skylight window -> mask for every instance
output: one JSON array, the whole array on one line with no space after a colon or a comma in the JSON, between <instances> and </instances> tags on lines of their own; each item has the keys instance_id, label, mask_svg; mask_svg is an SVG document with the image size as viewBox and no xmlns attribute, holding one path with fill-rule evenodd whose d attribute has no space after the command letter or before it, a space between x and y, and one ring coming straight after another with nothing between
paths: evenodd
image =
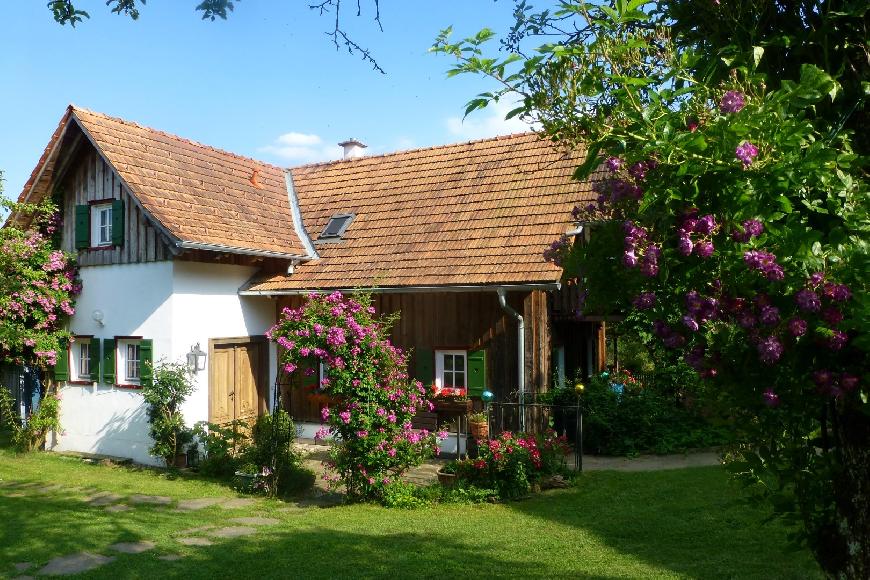
<instances>
[{"instance_id":1,"label":"skylight window","mask_svg":"<svg viewBox=\"0 0 870 580\"><path fill-rule=\"evenodd\" d=\"M331 217L325 228L317 240L339 240L341 237L355 217L354 214L337 214Z\"/></svg>"}]
</instances>

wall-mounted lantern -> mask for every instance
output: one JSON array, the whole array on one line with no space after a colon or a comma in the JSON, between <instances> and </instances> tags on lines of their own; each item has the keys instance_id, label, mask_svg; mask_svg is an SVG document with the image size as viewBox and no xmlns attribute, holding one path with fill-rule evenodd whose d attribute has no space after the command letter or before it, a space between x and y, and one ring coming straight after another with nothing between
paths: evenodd
<instances>
[{"instance_id":1,"label":"wall-mounted lantern","mask_svg":"<svg viewBox=\"0 0 870 580\"><path fill-rule=\"evenodd\" d=\"M191 347L191 351L187 355L187 365L190 370L195 373L205 370L207 353L201 350L200 343L198 343Z\"/></svg>"}]
</instances>

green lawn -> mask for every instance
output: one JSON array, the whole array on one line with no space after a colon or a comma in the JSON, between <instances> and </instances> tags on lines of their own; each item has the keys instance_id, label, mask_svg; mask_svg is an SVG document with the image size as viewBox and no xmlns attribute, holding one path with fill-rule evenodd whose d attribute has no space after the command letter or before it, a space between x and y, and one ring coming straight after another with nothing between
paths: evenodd
<instances>
[{"instance_id":1,"label":"green lawn","mask_svg":"<svg viewBox=\"0 0 870 580\"><path fill-rule=\"evenodd\" d=\"M95 578L287 578L489 578L493 577L582 578L819 578L818 569L805 551L789 552L782 527L761 522L765 515L747 508L721 468L698 468L656 473L597 472L583 475L577 488L549 492L530 500L499 505L446 506L414 511L392 510L367 505L278 511L289 504L264 500L256 507L229 511L214 506L186 514L164 507L140 507L118 514L84 504L79 493L60 490L42 495L24 489L25 497L8 497L17 490L0 488L0 577L15 577L14 563L26 561L42 565L55 556L85 551L118 556L115 561L86 575ZM134 493L168 495L178 499L211 496L233 497L235 493L218 484L191 478L171 480L157 471L87 465L76 459L47 454L19 456L0 448L0 479L97 488L123 495ZM225 525L228 517L259 515L281 519L280 525L261 528L256 535L220 541L209 547L185 547L176 541L178 531L206 525ZM115 555L105 549L114 542L150 539L157 544L156 550L136 555ZM167 563L157 556L177 553L184 558Z\"/></svg>"}]
</instances>

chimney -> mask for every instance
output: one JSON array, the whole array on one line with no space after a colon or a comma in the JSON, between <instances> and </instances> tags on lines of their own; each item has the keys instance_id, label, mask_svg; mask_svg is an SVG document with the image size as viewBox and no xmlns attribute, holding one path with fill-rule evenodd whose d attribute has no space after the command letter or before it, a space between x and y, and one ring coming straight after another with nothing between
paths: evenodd
<instances>
[{"instance_id":1,"label":"chimney","mask_svg":"<svg viewBox=\"0 0 870 580\"><path fill-rule=\"evenodd\" d=\"M343 158L347 159L360 157L364 155L363 150L368 146L353 138L347 140L338 144L339 146L343 147L344 151Z\"/></svg>"}]
</instances>

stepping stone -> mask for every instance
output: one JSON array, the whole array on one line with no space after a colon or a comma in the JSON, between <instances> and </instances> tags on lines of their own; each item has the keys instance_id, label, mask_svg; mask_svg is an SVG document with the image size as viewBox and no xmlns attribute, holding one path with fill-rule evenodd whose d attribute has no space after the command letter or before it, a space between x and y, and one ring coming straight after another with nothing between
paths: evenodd
<instances>
[{"instance_id":1,"label":"stepping stone","mask_svg":"<svg viewBox=\"0 0 870 580\"><path fill-rule=\"evenodd\" d=\"M280 521L276 519L264 517L240 517L236 518L229 519L230 522L246 525L255 526L261 526L274 525L280 523Z\"/></svg>"},{"instance_id":2,"label":"stepping stone","mask_svg":"<svg viewBox=\"0 0 870 580\"><path fill-rule=\"evenodd\" d=\"M186 537L182 538L178 538L178 542L184 545L191 546L209 546L214 545L212 541L206 538L198 537Z\"/></svg>"},{"instance_id":3,"label":"stepping stone","mask_svg":"<svg viewBox=\"0 0 870 580\"><path fill-rule=\"evenodd\" d=\"M111 562L116 558L86 552L76 554L57 557L53 559L37 573L40 575L66 575L79 574L83 572L89 571Z\"/></svg>"},{"instance_id":4,"label":"stepping stone","mask_svg":"<svg viewBox=\"0 0 870 580\"><path fill-rule=\"evenodd\" d=\"M225 509L237 509L250 507L256 504L256 500L252 499L242 498L234 498L236 499L231 499L217 505Z\"/></svg>"},{"instance_id":5,"label":"stepping stone","mask_svg":"<svg viewBox=\"0 0 870 580\"><path fill-rule=\"evenodd\" d=\"M33 566L33 564L29 562L21 562L19 563L15 563L14 566L17 572L23 572L29 569Z\"/></svg>"},{"instance_id":6,"label":"stepping stone","mask_svg":"<svg viewBox=\"0 0 870 580\"><path fill-rule=\"evenodd\" d=\"M189 536L198 534L209 530L214 529L215 526L211 525L207 525L205 526L197 527L184 530L177 532L178 535Z\"/></svg>"},{"instance_id":7,"label":"stepping stone","mask_svg":"<svg viewBox=\"0 0 870 580\"><path fill-rule=\"evenodd\" d=\"M125 504L116 504L106 507L105 510L107 512L121 512L128 511L132 509L131 507Z\"/></svg>"},{"instance_id":8,"label":"stepping stone","mask_svg":"<svg viewBox=\"0 0 870 580\"><path fill-rule=\"evenodd\" d=\"M13 498L27 497L26 496L26 494L18 492L14 492L16 493L12 493L6 494L6 497Z\"/></svg>"},{"instance_id":9,"label":"stepping stone","mask_svg":"<svg viewBox=\"0 0 870 580\"><path fill-rule=\"evenodd\" d=\"M36 494L46 494L55 492L59 490L63 489L63 485L55 484L53 485L49 485L43 486L33 490Z\"/></svg>"},{"instance_id":10,"label":"stepping stone","mask_svg":"<svg viewBox=\"0 0 870 580\"><path fill-rule=\"evenodd\" d=\"M180 560L185 556L183 556L179 554L166 554L158 557L158 559L165 561L176 561Z\"/></svg>"},{"instance_id":11,"label":"stepping stone","mask_svg":"<svg viewBox=\"0 0 870 580\"><path fill-rule=\"evenodd\" d=\"M34 580L34 577L29 575L24 575L20 576L16 576L14 580Z\"/></svg>"},{"instance_id":12,"label":"stepping stone","mask_svg":"<svg viewBox=\"0 0 870 580\"><path fill-rule=\"evenodd\" d=\"M224 498L198 498L196 499L180 500L177 504L177 509L188 511L197 510L212 506L221 502Z\"/></svg>"},{"instance_id":13,"label":"stepping stone","mask_svg":"<svg viewBox=\"0 0 870 580\"><path fill-rule=\"evenodd\" d=\"M210 532L209 535L220 538L234 538L253 534L257 531L254 527L238 526L233 526L229 527L221 528Z\"/></svg>"},{"instance_id":14,"label":"stepping stone","mask_svg":"<svg viewBox=\"0 0 870 580\"><path fill-rule=\"evenodd\" d=\"M155 548L155 544L150 541L138 541L136 542L121 542L109 546L109 549L119 552L129 554L137 554L151 550Z\"/></svg>"},{"instance_id":15,"label":"stepping stone","mask_svg":"<svg viewBox=\"0 0 870 580\"><path fill-rule=\"evenodd\" d=\"M163 505L168 505L172 502L172 498L165 496L156 496L148 495L134 494L128 498L131 503L138 504Z\"/></svg>"},{"instance_id":16,"label":"stepping stone","mask_svg":"<svg viewBox=\"0 0 870 580\"><path fill-rule=\"evenodd\" d=\"M102 492L85 500L93 507L100 507L115 503L123 499L123 496L107 492Z\"/></svg>"}]
</instances>

